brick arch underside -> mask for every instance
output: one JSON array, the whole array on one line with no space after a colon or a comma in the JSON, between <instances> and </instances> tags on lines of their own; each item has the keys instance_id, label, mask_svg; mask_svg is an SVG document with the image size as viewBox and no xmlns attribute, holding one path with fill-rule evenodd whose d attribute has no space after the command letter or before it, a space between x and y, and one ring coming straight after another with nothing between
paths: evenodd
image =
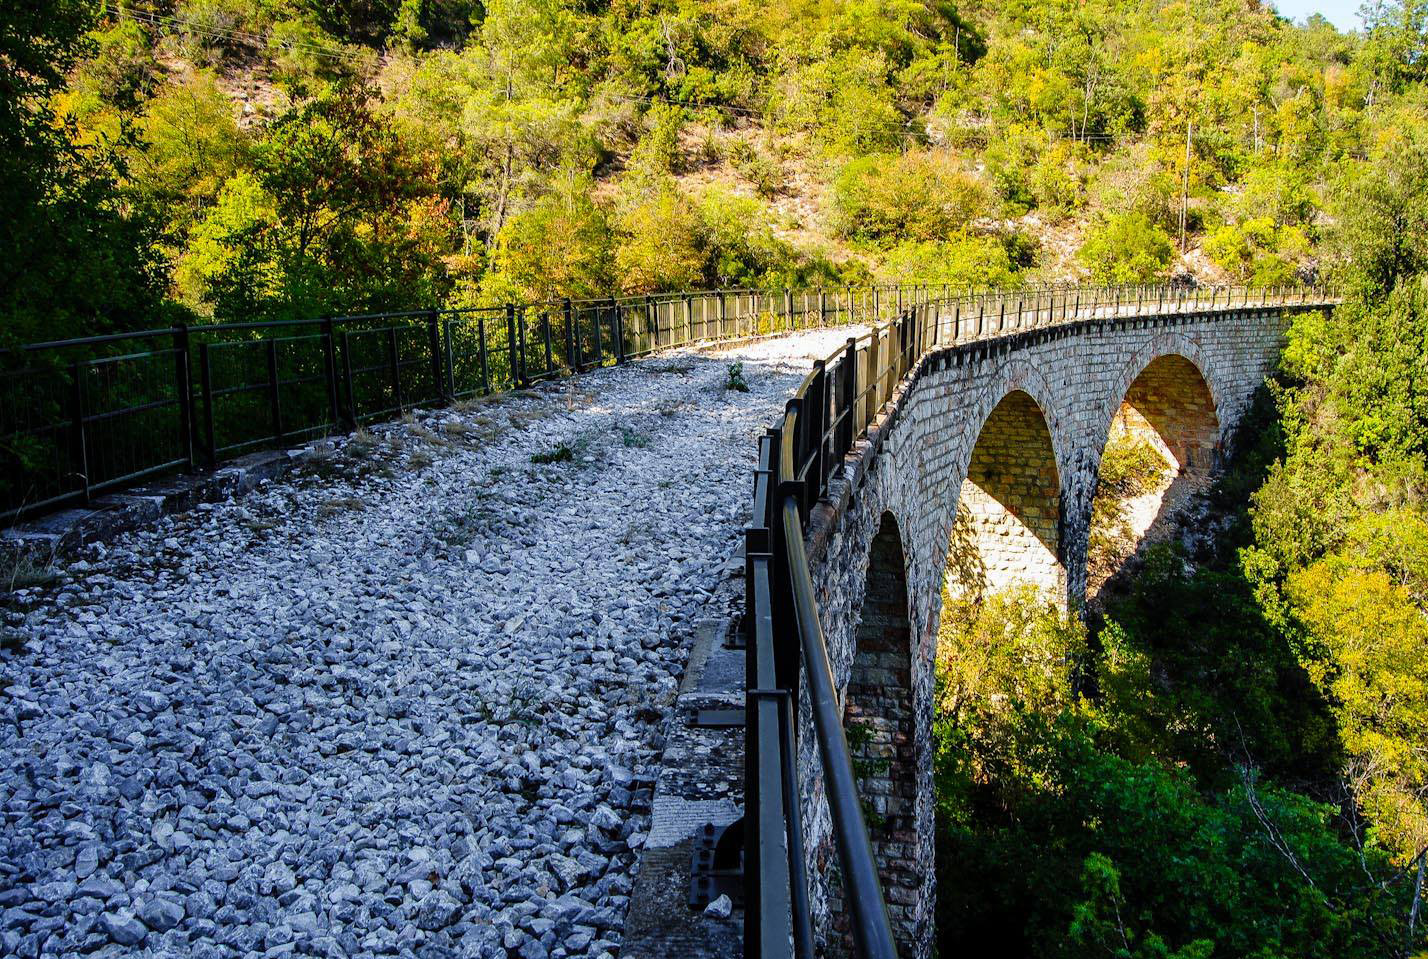
<instances>
[{"instance_id":1,"label":"brick arch underside","mask_svg":"<svg viewBox=\"0 0 1428 959\"><path fill-rule=\"evenodd\" d=\"M1176 472L1183 475L1207 476L1216 464L1220 437L1220 425L1213 396L1203 375L1192 361L1178 354L1164 354L1150 361L1129 386L1111 424L1110 435L1131 434L1149 442Z\"/></svg>"},{"instance_id":2,"label":"brick arch underside","mask_svg":"<svg viewBox=\"0 0 1428 959\"><path fill-rule=\"evenodd\" d=\"M951 587L976 596L1026 582L1057 596L1065 592L1065 575L1060 556L1060 478L1050 429L1039 405L1027 392L1015 389L1002 398L983 424L958 495L957 511L947 557L947 569Z\"/></svg>"},{"instance_id":3,"label":"brick arch underside","mask_svg":"<svg viewBox=\"0 0 1428 959\"><path fill-rule=\"evenodd\" d=\"M1108 427L1100 456L1089 543L1093 544L1087 556L1087 598L1094 598L1107 580L1123 569L1146 542L1158 541L1171 534L1186 505L1210 484L1220 459L1222 430L1214 396L1198 365L1181 354L1167 352L1148 361L1126 388ZM1163 463L1159 477L1128 492L1101 482L1109 468L1106 458L1108 448L1137 442L1153 449Z\"/></svg>"},{"instance_id":4,"label":"brick arch underside","mask_svg":"<svg viewBox=\"0 0 1428 959\"><path fill-rule=\"evenodd\" d=\"M918 785L915 743L912 674L913 638L907 583L907 566L900 529L892 513L884 512L871 544L864 594L855 629L855 653L845 693L845 725L858 776L858 785L892 923L902 955L916 955L914 908L924 881L918 862L918 840L915 805Z\"/></svg>"}]
</instances>

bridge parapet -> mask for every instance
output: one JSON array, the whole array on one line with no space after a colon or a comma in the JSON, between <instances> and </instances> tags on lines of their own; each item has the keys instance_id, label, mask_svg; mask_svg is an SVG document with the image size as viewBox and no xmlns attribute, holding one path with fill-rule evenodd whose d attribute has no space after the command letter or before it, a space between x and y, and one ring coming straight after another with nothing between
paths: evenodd
<instances>
[{"instance_id":1,"label":"bridge parapet","mask_svg":"<svg viewBox=\"0 0 1428 959\"><path fill-rule=\"evenodd\" d=\"M992 579L1032 578L1077 605L1085 595L1090 516L1102 450L1114 424L1135 420L1170 437L1163 444L1180 470L1202 463L1226 443L1279 352L1290 313L1334 305L1323 290L1246 291L1138 288L1106 291L1062 290L994 301L976 297L920 304L814 367L762 445L747 552L746 809L744 822L745 956L853 954L869 957L930 955L933 899L931 740L933 662L944 575L961 505L972 521L969 551ZM889 611L905 591L905 626ZM899 630L907 636L906 671L900 670ZM885 760L885 775L868 775L869 759ZM912 829L902 823L905 796L910 796ZM911 719L892 715L910 703Z\"/></svg>"}]
</instances>

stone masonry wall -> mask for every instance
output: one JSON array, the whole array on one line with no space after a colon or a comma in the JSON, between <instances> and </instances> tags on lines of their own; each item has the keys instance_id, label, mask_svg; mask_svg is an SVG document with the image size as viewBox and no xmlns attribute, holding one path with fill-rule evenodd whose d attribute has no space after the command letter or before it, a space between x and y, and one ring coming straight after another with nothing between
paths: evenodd
<instances>
[{"instance_id":1,"label":"stone masonry wall","mask_svg":"<svg viewBox=\"0 0 1428 959\"><path fill-rule=\"evenodd\" d=\"M904 553L896 522L891 514L884 514L871 548L865 596L856 634L856 652L846 690L845 722L871 840L878 859L885 898L896 929L905 934L911 929L919 894L915 800L917 782L911 692L911 639ZM914 941L904 938L899 943L900 952L911 956L917 949ZM841 917L841 898L835 889L831 912ZM838 922L839 932L848 933Z\"/></svg>"},{"instance_id":2,"label":"stone masonry wall","mask_svg":"<svg viewBox=\"0 0 1428 959\"><path fill-rule=\"evenodd\" d=\"M1144 318L1090 321L948 348L924 357L849 457L847 475L815 512L809 530L810 564L836 679L853 703L864 694L861 681L848 686L864 634L858 629L868 592L882 593L867 579L875 536L888 512L901 534L907 587L913 780L913 856L898 856L901 874L917 887L894 897L898 938L912 944L906 959L924 959L931 953L934 905L933 802L931 755L933 665L943 577L959 502L968 478L987 494L993 471L1017 492L1022 527L1033 535L1018 538L1032 555L1021 559L980 548L994 568L1044 569L1042 553L1055 556L1058 585L1074 608L1084 596L1090 515L1101 451L1131 386L1161 357L1174 356L1144 378L1141 416L1161 416L1151 398L1161 396L1167 434L1184 456L1223 445L1279 355L1289 315L1280 307ZM836 952L840 938L829 916L830 822L807 708L801 716L799 765L816 927L825 946ZM1175 371L1182 360L1203 376L1213 408L1216 436L1183 436L1176 428L1173 385L1159 374ZM986 445L974 469L973 452L1005 399L1019 390L1024 395L995 416L1016 414L1017 429ZM1046 425L1043 433L1029 428L1033 405ZM1202 410L1182 422L1206 423Z\"/></svg>"},{"instance_id":3,"label":"stone masonry wall","mask_svg":"<svg viewBox=\"0 0 1428 959\"><path fill-rule=\"evenodd\" d=\"M958 542L952 547L971 553L961 565L978 569L977 582L960 584L975 594L1003 589L1020 582L1030 582L1050 592L1065 589L1065 578L1059 562L1060 500L1056 458L1044 416L1030 395L1020 390L1009 393L996 407L981 430L961 489L958 509L966 513L970 542Z\"/></svg>"},{"instance_id":4,"label":"stone masonry wall","mask_svg":"<svg viewBox=\"0 0 1428 959\"><path fill-rule=\"evenodd\" d=\"M1212 397L1200 372L1189 360L1177 355L1166 355L1153 360L1131 385L1113 424L1113 432L1132 432L1151 442L1178 471L1208 474L1218 460L1219 424Z\"/></svg>"}]
</instances>

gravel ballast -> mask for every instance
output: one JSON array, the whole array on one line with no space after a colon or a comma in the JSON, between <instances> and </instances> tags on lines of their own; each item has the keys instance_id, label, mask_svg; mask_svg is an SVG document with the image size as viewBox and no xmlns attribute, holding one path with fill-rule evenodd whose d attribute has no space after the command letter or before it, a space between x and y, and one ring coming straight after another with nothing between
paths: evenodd
<instances>
[{"instance_id":1,"label":"gravel ballast","mask_svg":"<svg viewBox=\"0 0 1428 959\"><path fill-rule=\"evenodd\" d=\"M3 613L6 648L0 660L0 955L616 957L668 713L697 619L726 614L738 590L732 556L747 517L754 442L815 359L834 351L851 333L844 328L772 338L714 352L679 351L485 402L429 412L333 442L332 453L235 501L207 505L84 552L49 582L13 592ZM725 388L733 361L741 361L749 392Z\"/></svg>"}]
</instances>

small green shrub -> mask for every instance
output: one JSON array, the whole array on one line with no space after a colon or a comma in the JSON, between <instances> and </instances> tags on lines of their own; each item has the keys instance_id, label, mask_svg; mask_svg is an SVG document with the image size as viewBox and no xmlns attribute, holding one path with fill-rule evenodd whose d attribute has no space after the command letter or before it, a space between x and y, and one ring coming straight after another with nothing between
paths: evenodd
<instances>
[{"instance_id":1,"label":"small green shrub","mask_svg":"<svg viewBox=\"0 0 1428 959\"><path fill-rule=\"evenodd\" d=\"M1108 442L1101 459L1099 473L1099 490L1117 498L1126 499L1144 494L1156 485L1169 466L1162 455L1146 440L1127 434L1114 437Z\"/></svg>"},{"instance_id":2,"label":"small green shrub","mask_svg":"<svg viewBox=\"0 0 1428 959\"><path fill-rule=\"evenodd\" d=\"M533 454L530 458L531 463L540 465L570 462L574 460L574 450L569 444L561 443L553 449Z\"/></svg>"},{"instance_id":3,"label":"small green shrub","mask_svg":"<svg viewBox=\"0 0 1428 959\"><path fill-rule=\"evenodd\" d=\"M750 387L744 375L742 361L736 361L729 366L724 384L724 389L746 393L750 392Z\"/></svg>"},{"instance_id":4,"label":"small green shrub","mask_svg":"<svg viewBox=\"0 0 1428 959\"><path fill-rule=\"evenodd\" d=\"M1130 284L1151 282L1165 275L1172 261L1174 249L1169 235L1142 213L1131 212L1112 216L1093 227L1078 254L1079 259L1090 269L1096 282L1103 284Z\"/></svg>"},{"instance_id":5,"label":"small green shrub","mask_svg":"<svg viewBox=\"0 0 1428 959\"><path fill-rule=\"evenodd\" d=\"M899 155L875 154L849 162L834 182L835 226L842 236L873 241L902 240L937 240L947 238L989 211L989 193L979 179L962 169L954 157L946 151L916 152Z\"/></svg>"},{"instance_id":6,"label":"small green shrub","mask_svg":"<svg viewBox=\"0 0 1428 959\"><path fill-rule=\"evenodd\" d=\"M751 183L759 195L767 198L776 196L783 192L786 185L784 173L775 160L745 140L735 140L729 150L729 158L736 171Z\"/></svg>"}]
</instances>

